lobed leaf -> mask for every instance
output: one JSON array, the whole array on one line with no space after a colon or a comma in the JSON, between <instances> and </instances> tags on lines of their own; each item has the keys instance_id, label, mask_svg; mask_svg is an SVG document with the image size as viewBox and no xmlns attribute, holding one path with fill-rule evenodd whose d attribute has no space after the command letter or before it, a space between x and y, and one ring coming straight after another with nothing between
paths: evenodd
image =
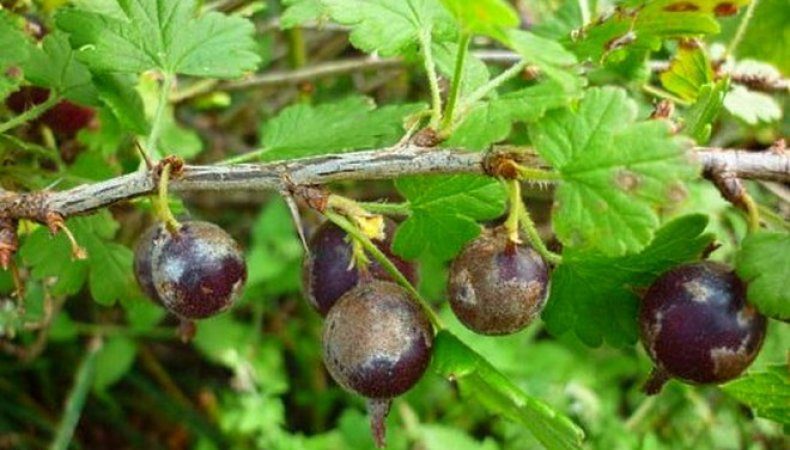
<instances>
[{"instance_id":1,"label":"lobed leaf","mask_svg":"<svg viewBox=\"0 0 790 450\"><path fill-rule=\"evenodd\" d=\"M790 235L786 232L778 232L762 231L748 235L743 241L736 260L736 270L739 276L748 284L748 299L761 313L780 320L790 320L790 290L787 283L790 275Z\"/></svg>"},{"instance_id":2,"label":"lobed leaf","mask_svg":"<svg viewBox=\"0 0 790 450\"><path fill-rule=\"evenodd\" d=\"M78 49L77 55L90 66L101 71L126 72L137 73L154 69L169 73L220 78L233 78L255 69L261 61L253 36L254 26L250 21L240 17L232 17L216 12L209 12L196 17L195 12L197 4L195 0L116 0L116 5L86 9L72 8L61 11L56 18L58 27L70 33L71 44Z\"/></svg>"},{"instance_id":3,"label":"lobed leaf","mask_svg":"<svg viewBox=\"0 0 790 450\"><path fill-rule=\"evenodd\" d=\"M790 379L787 365L775 365L769 367L764 371L750 373L722 386L722 390L739 401L744 403L755 410L756 415L782 424L790 427Z\"/></svg>"},{"instance_id":4,"label":"lobed leaf","mask_svg":"<svg viewBox=\"0 0 790 450\"><path fill-rule=\"evenodd\" d=\"M340 153L352 150L390 145L396 143L403 133L403 125L405 118L423 108L421 104L390 105L377 109L374 103L366 97L352 96L336 102L317 105L297 104L284 109L275 117L265 122L261 129L261 144L266 150L262 157L266 160L285 159L332 153Z\"/></svg>"},{"instance_id":5,"label":"lobed leaf","mask_svg":"<svg viewBox=\"0 0 790 450\"><path fill-rule=\"evenodd\" d=\"M666 89L684 100L695 101L698 97L703 86L712 83L714 79L714 73L706 53L700 44L691 46L682 44L671 61L668 69L659 75L661 82Z\"/></svg>"},{"instance_id":6,"label":"lobed leaf","mask_svg":"<svg viewBox=\"0 0 790 450\"><path fill-rule=\"evenodd\" d=\"M464 33L484 35L503 41L507 41L507 31L517 27L520 21L517 13L510 4L502 0L441 0L442 4L446 7L459 23Z\"/></svg>"},{"instance_id":7,"label":"lobed leaf","mask_svg":"<svg viewBox=\"0 0 790 450\"><path fill-rule=\"evenodd\" d=\"M419 41L420 37L435 34L446 36L453 34L452 19L447 11L435 0L322 0L332 18L339 23L351 27L350 40L354 46L368 53L376 52L382 56L402 55L411 47Z\"/></svg>"},{"instance_id":8,"label":"lobed leaf","mask_svg":"<svg viewBox=\"0 0 790 450\"><path fill-rule=\"evenodd\" d=\"M17 89L20 83L23 79L23 74L21 66L28 58L29 50L32 46L27 39L25 35L14 23L11 16L4 10L0 9L0 46L3 50L0 54L0 99L5 98L9 94Z\"/></svg>"},{"instance_id":9,"label":"lobed leaf","mask_svg":"<svg viewBox=\"0 0 790 450\"><path fill-rule=\"evenodd\" d=\"M530 126L530 135L538 153L560 172L563 180L555 193L556 205L553 215L554 229L558 238L565 246L588 250L596 250L612 256L639 251L649 242L659 224L656 208L678 199L684 194L683 182L697 176L698 168L686 155L687 143L673 136L667 123L659 120L636 122L636 104L626 96L625 91L614 88L589 89L577 110L562 109L549 112L543 120Z\"/></svg>"},{"instance_id":10,"label":"lobed leaf","mask_svg":"<svg viewBox=\"0 0 790 450\"><path fill-rule=\"evenodd\" d=\"M35 85L48 88L69 99L83 104L94 105L98 104L98 97L96 89L93 84L91 74L86 66L75 59L75 55L69 44L67 35L61 31L56 31L44 37L41 48L32 47L29 58L23 65L26 79Z\"/></svg>"},{"instance_id":11,"label":"lobed leaf","mask_svg":"<svg viewBox=\"0 0 790 450\"><path fill-rule=\"evenodd\" d=\"M486 177L470 175L454 175L450 176L429 176L407 177L396 180L396 188L410 203L412 215L399 226L393 241L393 251L407 259L413 259L428 251L442 260L450 259L458 253L465 243L474 238L480 233L480 225L475 221L495 218L503 213L505 203L505 192L501 183Z\"/></svg>"}]
</instances>

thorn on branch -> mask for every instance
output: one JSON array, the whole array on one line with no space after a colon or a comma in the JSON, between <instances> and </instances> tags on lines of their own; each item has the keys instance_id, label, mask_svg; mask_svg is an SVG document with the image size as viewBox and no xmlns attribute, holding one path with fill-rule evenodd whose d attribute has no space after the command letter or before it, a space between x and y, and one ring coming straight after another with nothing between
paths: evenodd
<instances>
[{"instance_id":1,"label":"thorn on branch","mask_svg":"<svg viewBox=\"0 0 790 450\"><path fill-rule=\"evenodd\" d=\"M18 221L14 219L6 218L0 218L0 264L4 271L8 269L14 256L18 249L18 235L17 231Z\"/></svg>"}]
</instances>

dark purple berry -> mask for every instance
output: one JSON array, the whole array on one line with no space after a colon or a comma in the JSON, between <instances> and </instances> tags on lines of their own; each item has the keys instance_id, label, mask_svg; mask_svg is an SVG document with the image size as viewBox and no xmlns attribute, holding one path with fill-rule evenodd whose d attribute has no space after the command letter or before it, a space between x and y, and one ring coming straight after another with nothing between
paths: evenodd
<instances>
[{"instance_id":1,"label":"dark purple berry","mask_svg":"<svg viewBox=\"0 0 790 450\"><path fill-rule=\"evenodd\" d=\"M651 393L657 393L667 376L675 377L688 382L704 384L728 381L740 375L756 357L762 344L766 329L766 319L747 302L745 286L728 266L713 262L703 262L679 266L665 273L652 284L642 300L639 316L642 342L648 353L657 366L657 371L646 389Z\"/></svg>"},{"instance_id":2,"label":"dark purple berry","mask_svg":"<svg viewBox=\"0 0 790 450\"><path fill-rule=\"evenodd\" d=\"M310 302L320 314L325 316L340 297L359 283L359 271L352 264L352 245L346 233L328 220L316 230L309 242L310 251L303 264L302 277L306 295ZM373 241L377 246L394 264L398 269L412 284L416 284L418 276L416 265L398 258L391 251L392 240L396 224L391 220L385 219L385 238L381 241ZM389 273L373 259L368 269L374 278L393 281Z\"/></svg>"},{"instance_id":3,"label":"dark purple berry","mask_svg":"<svg viewBox=\"0 0 790 450\"><path fill-rule=\"evenodd\" d=\"M167 309L184 319L197 319L209 317L230 308L242 290L247 276L246 264L242 253L237 243L221 228L211 223L199 221L183 222L175 234L165 231L161 233L160 239L154 239L153 251L151 257L151 271L156 292Z\"/></svg>"},{"instance_id":4,"label":"dark purple berry","mask_svg":"<svg viewBox=\"0 0 790 450\"><path fill-rule=\"evenodd\" d=\"M373 280L360 284L345 294L329 312L323 328L323 353L324 361L332 377L345 388L371 399L390 399L407 391L421 378L429 364L433 339L432 327L423 311L412 301L405 290L392 282Z\"/></svg>"},{"instance_id":5,"label":"dark purple berry","mask_svg":"<svg viewBox=\"0 0 790 450\"><path fill-rule=\"evenodd\" d=\"M448 286L451 307L456 316L466 327L480 334L495 335L514 333L524 328L538 316L544 306L548 293L549 275L547 265L538 253L530 247L512 243L502 228L485 230L482 235L468 244L452 263Z\"/></svg>"},{"instance_id":6,"label":"dark purple berry","mask_svg":"<svg viewBox=\"0 0 790 450\"><path fill-rule=\"evenodd\" d=\"M136 245L134 255L134 275L143 293L149 298L160 304L162 303L156 290L153 279L152 267L152 257L154 249L157 245L161 245L161 240L166 232L164 224L158 223L148 228L139 238Z\"/></svg>"}]
</instances>

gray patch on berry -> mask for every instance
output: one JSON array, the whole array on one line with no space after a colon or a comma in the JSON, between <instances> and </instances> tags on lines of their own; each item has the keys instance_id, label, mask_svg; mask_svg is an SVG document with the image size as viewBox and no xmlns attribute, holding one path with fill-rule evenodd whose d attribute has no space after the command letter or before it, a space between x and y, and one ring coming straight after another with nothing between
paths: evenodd
<instances>
[{"instance_id":1,"label":"gray patch on berry","mask_svg":"<svg viewBox=\"0 0 790 450\"><path fill-rule=\"evenodd\" d=\"M361 284L342 296L328 314L323 330L324 361L331 375L341 386L370 398L390 398L401 394L417 382L428 366L433 339L433 331L425 315L402 288L390 282L373 280Z\"/></svg>"},{"instance_id":2,"label":"gray patch on berry","mask_svg":"<svg viewBox=\"0 0 790 450\"><path fill-rule=\"evenodd\" d=\"M692 301L697 302L704 303L708 301L710 294L709 290L705 286L702 282L696 280L692 280L683 284L684 289L689 293Z\"/></svg>"},{"instance_id":3,"label":"gray patch on berry","mask_svg":"<svg viewBox=\"0 0 790 450\"><path fill-rule=\"evenodd\" d=\"M448 288L451 306L456 316L468 328L480 334L493 335L509 334L523 329L539 315L548 296L549 279L547 266L540 256L531 248L510 242L507 233L499 229L485 230L479 237L468 244L453 262L451 267Z\"/></svg>"}]
</instances>

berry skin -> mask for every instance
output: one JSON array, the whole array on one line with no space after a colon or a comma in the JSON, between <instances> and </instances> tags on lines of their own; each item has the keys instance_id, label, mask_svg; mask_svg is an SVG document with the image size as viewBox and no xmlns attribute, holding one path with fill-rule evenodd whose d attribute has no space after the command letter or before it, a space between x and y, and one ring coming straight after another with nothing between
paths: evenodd
<instances>
[{"instance_id":1,"label":"berry skin","mask_svg":"<svg viewBox=\"0 0 790 450\"><path fill-rule=\"evenodd\" d=\"M152 278L156 293L164 306L173 313L184 319L199 319L212 316L230 308L243 289L247 276L246 264L242 253L237 243L221 228L211 223L199 221L183 222L177 232L173 234L165 230L161 231L158 238L153 240L152 250L150 258Z\"/></svg>"},{"instance_id":2,"label":"berry skin","mask_svg":"<svg viewBox=\"0 0 790 450\"><path fill-rule=\"evenodd\" d=\"M148 228L139 238L136 245L134 253L134 275L143 293L149 298L157 303L162 304L162 300L156 290L153 279L152 266L152 259L154 248L161 244L161 240L164 238L166 231L164 224L159 223Z\"/></svg>"},{"instance_id":3,"label":"berry skin","mask_svg":"<svg viewBox=\"0 0 790 450\"><path fill-rule=\"evenodd\" d=\"M679 266L665 273L652 284L643 298L639 314L639 320L643 345L657 366L656 374L646 387L647 393L657 393L667 376L698 384L721 383L736 378L748 367L758 354L766 331L766 319L747 302L744 284L728 266L713 262L703 262Z\"/></svg>"},{"instance_id":4,"label":"berry skin","mask_svg":"<svg viewBox=\"0 0 790 450\"><path fill-rule=\"evenodd\" d=\"M329 221L322 224L311 237L308 245L310 250L309 254L303 261L302 280L306 295L312 305L322 316L326 315L341 296L359 283L359 270L352 266L352 246L345 232ZM413 284L417 284L418 276L416 265L398 258L391 251L392 239L396 226L393 220L385 219L385 239L381 241L373 241L377 246L394 264L403 275ZM388 272L373 259L368 269L374 278L385 280L392 280Z\"/></svg>"},{"instance_id":5,"label":"berry skin","mask_svg":"<svg viewBox=\"0 0 790 450\"><path fill-rule=\"evenodd\" d=\"M481 236L469 243L452 263L448 285L450 304L455 315L467 328L484 335L500 335L514 333L524 328L536 318L542 310L548 294L549 274L547 265L538 253L530 247L512 243L502 228L484 231Z\"/></svg>"},{"instance_id":6,"label":"berry skin","mask_svg":"<svg viewBox=\"0 0 790 450\"><path fill-rule=\"evenodd\" d=\"M401 287L391 282L375 280L360 284L345 294L329 312L323 328L323 357L327 368L334 379L343 387L371 399L390 399L407 391L422 377L430 361L433 338L432 328L426 316Z\"/></svg>"}]
</instances>

